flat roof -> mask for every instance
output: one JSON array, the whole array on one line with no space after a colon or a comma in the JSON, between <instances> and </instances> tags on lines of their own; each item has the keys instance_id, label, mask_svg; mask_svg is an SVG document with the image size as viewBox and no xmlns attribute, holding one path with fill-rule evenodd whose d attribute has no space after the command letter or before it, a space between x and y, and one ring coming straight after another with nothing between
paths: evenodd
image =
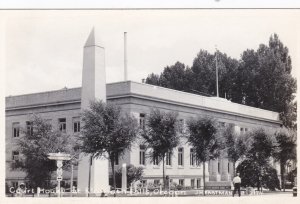
<instances>
[{"instance_id":1,"label":"flat roof","mask_svg":"<svg viewBox=\"0 0 300 204\"><path fill-rule=\"evenodd\" d=\"M220 111L235 115L237 114L246 117L252 117L274 121L278 123L279 122L279 113L231 102L223 98L212 97L208 97L190 93L175 90L157 86L148 84L131 81L120 81L122 82L109 83L106 85L107 89L107 99L110 99L124 97L137 97L152 100L162 101L168 103L174 103L185 106L192 106L196 108L205 109L213 111ZM76 88L66 88L59 90L13 96L6 97L6 109L7 111L11 110L56 104L72 103L81 101L81 87Z\"/></svg>"}]
</instances>

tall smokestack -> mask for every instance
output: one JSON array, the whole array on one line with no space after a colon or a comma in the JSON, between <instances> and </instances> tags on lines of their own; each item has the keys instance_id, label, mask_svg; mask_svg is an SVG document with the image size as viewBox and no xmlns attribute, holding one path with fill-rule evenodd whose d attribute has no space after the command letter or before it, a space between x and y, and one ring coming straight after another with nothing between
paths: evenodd
<instances>
[{"instance_id":1,"label":"tall smokestack","mask_svg":"<svg viewBox=\"0 0 300 204\"><path fill-rule=\"evenodd\" d=\"M126 81L128 80L127 75L127 32L124 32L124 80Z\"/></svg>"}]
</instances>

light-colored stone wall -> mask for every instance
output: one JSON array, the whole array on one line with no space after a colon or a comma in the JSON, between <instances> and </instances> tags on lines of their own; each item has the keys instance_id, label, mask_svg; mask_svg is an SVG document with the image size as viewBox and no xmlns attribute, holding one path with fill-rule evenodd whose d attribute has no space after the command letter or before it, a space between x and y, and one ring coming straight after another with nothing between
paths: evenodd
<instances>
[{"instance_id":1,"label":"light-colored stone wall","mask_svg":"<svg viewBox=\"0 0 300 204\"><path fill-rule=\"evenodd\" d=\"M178 118L186 121L193 117L208 115L214 117L222 122L235 124L236 131L239 132L241 127L249 131L255 128L262 127L274 130L280 127L280 122L278 119L278 113L262 110L228 102L216 102L215 107L208 107L208 101L215 99L176 91L159 87L127 81L118 83L107 84L107 101L121 105L124 112L130 113L139 119L139 113L149 114L152 108L158 108L164 111L175 111L179 113ZM50 119L54 128L57 128L58 122L58 118L66 118L67 124L67 134L73 134L72 125L72 117L80 117L80 100L81 88L74 88L35 94L30 94L19 96L6 97L6 180L21 180L26 175L22 172L9 170L9 165L12 158L12 152L16 147L15 139L12 135L12 126L13 122L20 122L21 127L25 127L25 123L29 120L30 114L35 113L46 119ZM190 167L190 148L183 139L181 145L184 149L184 167L178 167L177 148L173 151L172 166L166 168L166 173L174 182L178 183L180 179L185 179L185 185L189 187L191 179L195 179L195 185L197 185L197 178L202 179L202 164L198 167ZM123 163L132 164L139 167L139 140L123 157L119 159L119 164L116 168L120 168ZM162 166L153 166L148 159L145 168L145 173L144 178L152 182L156 179L162 179ZM211 162L209 162L206 169L212 174ZM69 178L70 173L65 173L64 178ZM230 175L233 175L231 163L230 168ZM225 167L227 164L220 163ZM75 181L77 175L75 170ZM223 175L219 175L220 180ZM246 110L252 110L248 113ZM235 112L237 110L241 112Z\"/></svg>"}]
</instances>

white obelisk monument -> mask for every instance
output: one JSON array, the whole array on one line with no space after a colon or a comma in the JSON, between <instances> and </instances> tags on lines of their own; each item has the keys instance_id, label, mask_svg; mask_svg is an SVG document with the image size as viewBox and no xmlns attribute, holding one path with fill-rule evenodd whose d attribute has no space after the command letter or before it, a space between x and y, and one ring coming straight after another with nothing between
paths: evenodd
<instances>
[{"instance_id":1,"label":"white obelisk monument","mask_svg":"<svg viewBox=\"0 0 300 204\"><path fill-rule=\"evenodd\" d=\"M93 28L86 42L84 47L83 60L82 83L81 98L81 111L89 108L90 101L97 99L106 102L106 83L105 60L105 50L102 43L99 42L95 35L94 27ZM94 193L109 192L109 164L108 159L92 159L92 162L90 162L90 156L85 155L81 154L79 163L78 168L78 190L81 192L85 192L89 189L90 192Z\"/></svg>"}]
</instances>

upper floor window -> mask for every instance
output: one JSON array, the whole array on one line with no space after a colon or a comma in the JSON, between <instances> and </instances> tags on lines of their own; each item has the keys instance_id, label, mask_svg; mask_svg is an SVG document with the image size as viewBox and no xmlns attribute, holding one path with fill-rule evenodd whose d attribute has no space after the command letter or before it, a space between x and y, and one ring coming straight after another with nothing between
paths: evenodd
<instances>
[{"instance_id":1,"label":"upper floor window","mask_svg":"<svg viewBox=\"0 0 300 204\"><path fill-rule=\"evenodd\" d=\"M195 150L196 149L192 148L190 150L190 164L191 166L195 166L196 162L196 157Z\"/></svg>"},{"instance_id":2,"label":"upper floor window","mask_svg":"<svg viewBox=\"0 0 300 204\"><path fill-rule=\"evenodd\" d=\"M15 161L19 161L19 152L17 151L13 151L12 154L12 160Z\"/></svg>"},{"instance_id":3,"label":"upper floor window","mask_svg":"<svg viewBox=\"0 0 300 204\"><path fill-rule=\"evenodd\" d=\"M76 133L80 132L80 118L73 118L73 132Z\"/></svg>"},{"instance_id":4,"label":"upper floor window","mask_svg":"<svg viewBox=\"0 0 300 204\"><path fill-rule=\"evenodd\" d=\"M179 166L183 166L184 162L183 157L184 159L183 154L183 148L178 148L178 164Z\"/></svg>"},{"instance_id":5,"label":"upper floor window","mask_svg":"<svg viewBox=\"0 0 300 204\"><path fill-rule=\"evenodd\" d=\"M185 125L184 119L180 119L179 122L179 133L184 133Z\"/></svg>"},{"instance_id":6,"label":"upper floor window","mask_svg":"<svg viewBox=\"0 0 300 204\"><path fill-rule=\"evenodd\" d=\"M33 123L31 121L27 121L26 124L26 130L28 135L32 136L33 134Z\"/></svg>"},{"instance_id":7,"label":"upper floor window","mask_svg":"<svg viewBox=\"0 0 300 204\"><path fill-rule=\"evenodd\" d=\"M119 155L117 154L115 154L114 160L114 164L117 165L119 165Z\"/></svg>"},{"instance_id":8,"label":"upper floor window","mask_svg":"<svg viewBox=\"0 0 300 204\"><path fill-rule=\"evenodd\" d=\"M154 157L153 160L153 165L159 165L158 158L159 157Z\"/></svg>"},{"instance_id":9,"label":"upper floor window","mask_svg":"<svg viewBox=\"0 0 300 204\"><path fill-rule=\"evenodd\" d=\"M141 129L145 129L145 114L144 113L140 113L140 119L139 124Z\"/></svg>"},{"instance_id":10,"label":"upper floor window","mask_svg":"<svg viewBox=\"0 0 300 204\"><path fill-rule=\"evenodd\" d=\"M146 150L145 146L141 145L140 147L139 158L139 164L141 165L145 165L145 152Z\"/></svg>"},{"instance_id":11,"label":"upper floor window","mask_svg":"<svg viewBox=\"0 0 300 204\"><path fill-rule=\"evenodd\" d=\"M66 132L66 118L59 118L59 130L64 133Z\"/></svg>"},{"instance_id":12,"label":"upper floor window","mask_svg":"<svg viewBox=\"0 0 300 204\"><path fill-rule=\"evenodd\" d=\"M166 165L167 165L171 166L172 164L172 156L171 152L168 152L166 155Z\"/></svg>"},{"instance_id":13,"label":"upper floor window","mask_svg":"<svg viewBox=\"0 0 300 204\"><path fill-rule=\"evenodd\" d=\"M19 137L20 131L20 123L18 122L16 122L12 124L13 130L13 137Z\"/></svg>"}]
</instances>

